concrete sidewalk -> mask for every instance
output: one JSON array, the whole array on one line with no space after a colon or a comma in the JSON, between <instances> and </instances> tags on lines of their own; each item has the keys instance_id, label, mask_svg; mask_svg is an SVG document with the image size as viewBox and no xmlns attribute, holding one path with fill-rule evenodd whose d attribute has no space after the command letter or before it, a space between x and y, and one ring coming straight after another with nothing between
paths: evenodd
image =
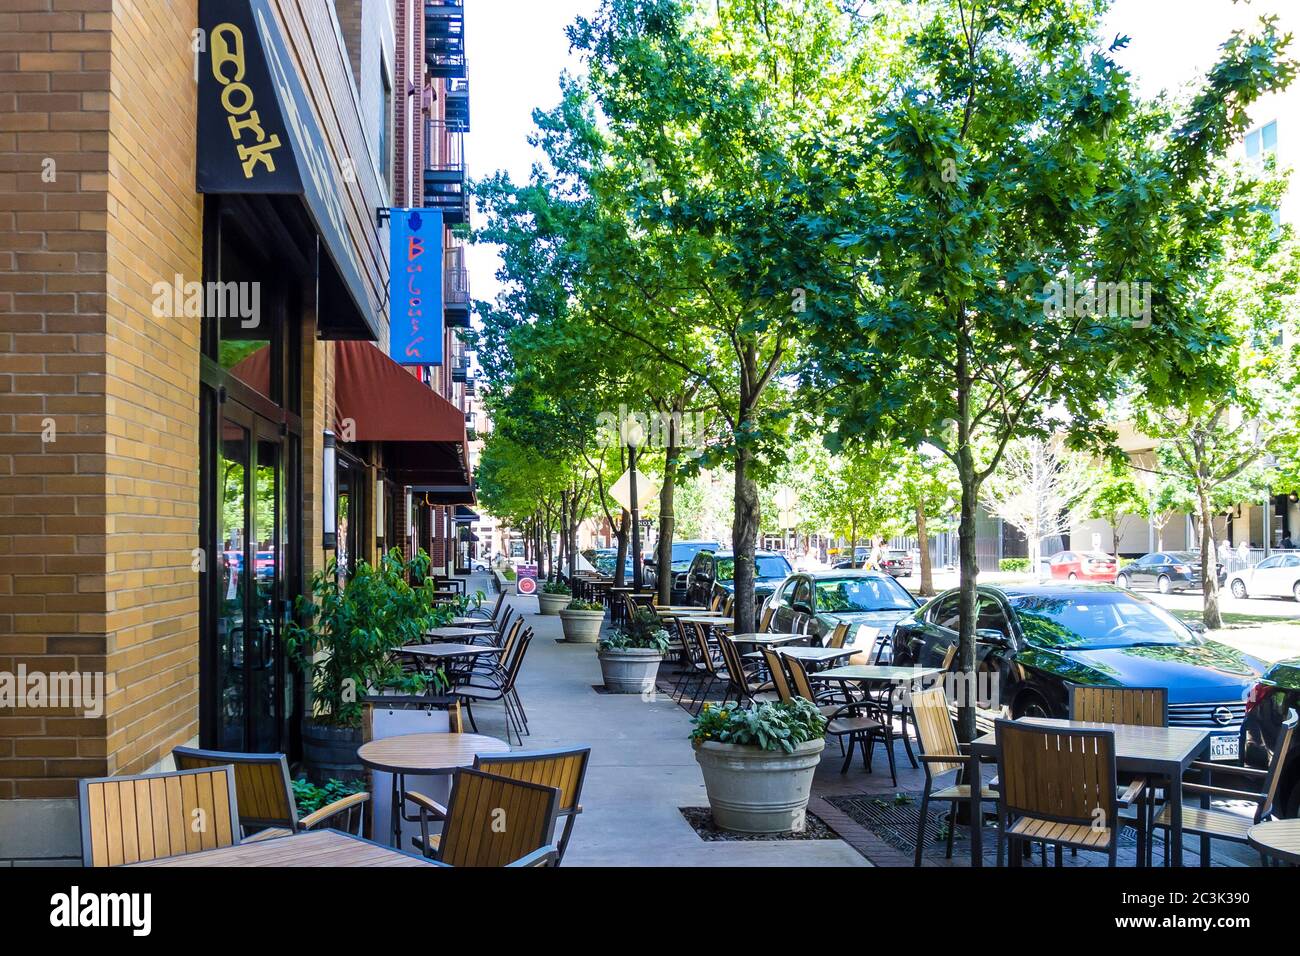
<instances>
[{"instance_id":1,"label":"concrete sidewalk","mask_svg":"<svg viewBox=\"0 0 1300 956\"><path fill-rule=\"evenodd\" d=\"M557 644L562 632L559 617L538 615L536 598L511 595L506 601L524 614L535 635L523 664L519 686L533 734L524 737L525 750L587 744L593 751L582 799L584 811L577 820L564 865L619 866L859 866L870 864L843 840L702 841L679 811L679 807L708 806L702 778L689 741L690 719L686 712L665 696L648 702L637 695L606 695L593 689L602 682L594 647ZM505 738L501 705L491 704L474 708L480 732ZM469 586L492 594L489 576L476 573Z\"/></svg>"}]
</instances>

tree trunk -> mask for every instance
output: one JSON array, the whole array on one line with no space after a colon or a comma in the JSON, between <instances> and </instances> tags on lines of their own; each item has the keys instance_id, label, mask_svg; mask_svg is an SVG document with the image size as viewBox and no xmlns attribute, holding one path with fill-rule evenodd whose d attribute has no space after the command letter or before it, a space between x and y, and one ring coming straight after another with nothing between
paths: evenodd
<instances>
[{"instance_id":1,"label":"tree trunk","mask_svg":"<svg viewBox=\"0 0 1300 956\"><path fill-rule=\"evenodd\" d=\"M978 489L969 450L963 447L959 453L959 475L962 489L959 530L959 566L960 610L958 668L964 679L958 702L958 737L963 743L972 741L976 734L974 686L975 645L974 636L977 608L977 595L976 518Z\"/></svg>"},{"instance_id":2,"label":"tree trunk","mask_svg":"<svg viewBox=\"0 0 1300 956\"><path fill-rule=\"evenodd\" d=\"M1224 627L1219 604L1219 589L1217 577L1217 558L1214 544L1211 512L1208 492L1202 488L1198 488L1198 499L1201 515L1200 527L1201 559L1203 582L1203 622L1208 629L1218 629Z\"/></svg>"},{"instance_id":3,"label":"tree trunk","mask_svg":"<svg viewBox=\"0 0 1300 956\"><path fill-rule=\"evenodd\" d=\"M931 563L926 524L925 501L923 497L916 502L916 532L920 555L920 595L925 596L930 596L934 594Z\"/></svg>"},{"instance_id":4,"label":"tree trunk","mask_svg":"<svg viewBox=\"0 0 1300 956\"><path fill-rule=\"evenodd\" d=\"M857 526L855 518L850 524L849 555L849 568L855 568L858 566L856 556Z\"/></svg>"},{"instance_id":5,"label":"tree trunk","mask_svg":"<svg viewBox=\"0 0 1300 956\"><path fill-rule=\"evenodd\" d=\"M760 509L757 485L749 473L749 464L753 455L748 447L738 445L735 455L735 501L732 543L734 558L733 582L735 599L733 616L737 632L752 631L755 619L754 564Z\"/></svg>"},{"instance_id":6,"label":"tree trunk","mask_svg":"<svg viewBox=\"0 0 1300 956\"><path fill-rule=\"evenodd\" d=\"M568 554L568 534L570 507L570 493L568 489L561 490L559 522L559 531L557 576L562 574Z\"/></svg>"},{"instance_id":7,"label":"tree trunk","mask_svg":"<svg viewBox=\"0 0 1300 956\"><path fill-rule=\"evenodd\" d=\"M678 439L675 419L670 415L668 426L668 437L663 478L660 495L659 522L659 538L657 546L657 591L659 604L671 604L672 580L671 556L675 525L674 505L676 460Z\"/></svg>"}]
</instances>

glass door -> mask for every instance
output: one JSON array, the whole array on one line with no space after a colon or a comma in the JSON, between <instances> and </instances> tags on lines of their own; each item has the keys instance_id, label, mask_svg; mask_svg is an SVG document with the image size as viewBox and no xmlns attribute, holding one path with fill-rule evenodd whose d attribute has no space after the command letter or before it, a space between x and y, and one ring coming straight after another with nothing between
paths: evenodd
<instances>
[{"instance_id":1,"label":"glass door","mask_svg":"<svg viewBox=\"0 0 1300 956\"><path fill-rule=\"evenodd\" d=\"M215 746L228 751L275 752L285 749L287 714L292 697L287 692L282 640L284 623L291 611L286 584L286 545L291 539L287 520L284 442L277 427L231 402L222 407L217 467L217 507L216 684L217 717Z\"/></svg>"}]
</instances>

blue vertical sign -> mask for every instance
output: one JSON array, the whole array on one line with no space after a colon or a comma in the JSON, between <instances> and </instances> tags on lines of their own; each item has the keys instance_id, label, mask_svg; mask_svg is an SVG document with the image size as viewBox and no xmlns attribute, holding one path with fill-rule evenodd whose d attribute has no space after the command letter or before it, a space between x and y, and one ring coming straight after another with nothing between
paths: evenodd
<instances>
[{"instance_id":1,"label":"blue vertical sign","mask_svg":"<svg viewBox=\"0 0 1300 956\"><path fill-rule=\"evenodd\" d=\"M392 208L390 218L390 338L389 355L396 363L408 365L440 365L443 361L443 304L442 300L443 224L441 211L421 208Z\"/></svg>"}]
</instances>

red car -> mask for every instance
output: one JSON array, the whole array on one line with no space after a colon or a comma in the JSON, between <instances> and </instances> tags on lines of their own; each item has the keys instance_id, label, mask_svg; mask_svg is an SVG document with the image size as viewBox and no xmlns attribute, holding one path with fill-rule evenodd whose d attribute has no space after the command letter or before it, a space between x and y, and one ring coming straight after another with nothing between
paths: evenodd
<instances>
[{"instance_id":1,"label":"red car","mask_svg":"<svg viewBox=\"0 0 1300 956\"><path fill-rule=\"evenodd\" d=\"M1114 583L1117 575L1118 565L1116 559L1108 554L1097 552L1084 552L1064 551L1052 556L1049 560L1052 579L1062 579Z\"/></svg>"}]
</instances>

